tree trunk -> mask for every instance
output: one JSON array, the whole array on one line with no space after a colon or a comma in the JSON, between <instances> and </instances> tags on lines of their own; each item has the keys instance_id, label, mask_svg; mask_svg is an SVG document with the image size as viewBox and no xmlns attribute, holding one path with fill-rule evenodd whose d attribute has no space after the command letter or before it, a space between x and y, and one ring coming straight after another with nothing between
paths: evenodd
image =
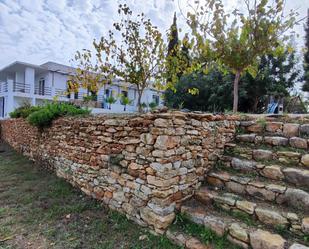
<instances>
[{"instance_id":1,"label":"tree trunk","mask_svg":"<svg viewBox=\"0 0 309 249\"><path fill-rule=\"evenodd\" d=\"M124 111L126 111L126 105L124 105Z\"/></svg>"},{"instance_id":2,"label":"tree trunk","mask_svg":"<svg viewBox=\"0 0 309 249\"><path fill-rule=\"evenodd\" d=\"M238 110L238 97L239 85L239 81L241 73L240 71L237 71L235 77L234 82L233 99L233 111L235 114Z\"/></svg>"},{"instance_id":3,"label":"tree trunk","mask_svg":"<svg viewBox=\"0 0 309 249\"><path fill-rule=\"evenodd\" d=\"M139 91L138 92L138 104L137 102L138 108L138 112L140 113L144 112L143 111L141 104L141 99L143 91L141 90Z\"/></svg>"}]
</instances>

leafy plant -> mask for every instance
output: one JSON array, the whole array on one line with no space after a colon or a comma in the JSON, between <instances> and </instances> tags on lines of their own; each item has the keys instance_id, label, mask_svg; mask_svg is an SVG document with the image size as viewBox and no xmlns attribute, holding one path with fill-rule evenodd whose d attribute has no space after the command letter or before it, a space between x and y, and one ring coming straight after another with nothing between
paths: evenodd
<instances>
[{"instance_id":1,"label":"leafy plant","mask_svg":"<svg viewBox=\"0 0 309 249\"><path fill-rule=\"evenodd\" d=\"M153 110L158 106L156 102L153 102L149 103L149 105L150 109L151 107L151 110Z\"/></svg>"},{"instance_id":2,"label":"leafy plant","mask_svg":"<svg viewBox=\"0 0 309 249\"><path fill-rule=\"evenodd\" d=\"M121 95L120 100L121 104L124 105L124 111L126 111L126 106L131 104L133 101L134 100L128 99L130 98L124 95Z\"/></svg>"},{"instance_id":3,"label":"leafy plant","mask_svg":"<svg viewBox=\"0 0 309 249\"><path fill-rule=\"evenodd\" d=\"M116 103L117 99L112 96L110 96L106 98L106 101L109 105L109 109L111 109L111 105L115 103Z\"/></svg>"},{"instance_id":4,"label":"leafy plant","mask_svg":"<svg viewBox=\"0 0 309 249\"><path fill-rule=\"evenodd\" d=\"M97 97L96 95L86 95L88 96L84 96L83 99L84 102L95 101L96 101Z\"/></svg>"},{"instance_id":5,"label":"leafy plant","mask_svg":"<svg viewBox=\"0 0 309 249\"><path fill-rule=\"evenodd\" d=\"M31 106L30 104L26 104L26 105L20 107L14 110L14 111L9 114L11 118L26 118L32 113L38 110L39 110L40 107L36 106Z\"/></svg>"},{"instance_id":6,"label":"leafy plant","mask_svg":"<svg viewBox=\"0 0 309 249\"><path fill-rule=\"evenodd\" d=\"M27 119L30 124L39 128L47 127L47 126L51 125L52 121L57 118L63 116L71 116L82 115L86 115L90 113L90 110L81 108L69 103L60 103L56 102L58 103L49 103L41 107L36 111L30 114Z\"/></svg>"}]
</instances>

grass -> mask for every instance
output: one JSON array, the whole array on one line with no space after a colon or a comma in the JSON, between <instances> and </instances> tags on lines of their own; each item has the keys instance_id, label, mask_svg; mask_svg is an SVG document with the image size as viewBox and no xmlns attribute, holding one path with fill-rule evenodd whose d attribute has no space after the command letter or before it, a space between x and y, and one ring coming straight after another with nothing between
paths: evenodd
<instances>
[{"instance_id":1,"label":"grass","mask_svg":"<svg viewBox=\"0 0 309 249\"><path fill-rule=\"evenodd\" d=\"M11 151L0 153L0 249L26 248L79 249L103 249L124 248L133 249L158 248L174 249L179 248L174 245L164 236L154 236L144 229L127 219L124 215L108 209L99 202L88 197L63 180L35 166L26 158ZM144 240L139 239L141 235L147 235Z\"/></svg>"},{"instance_id":2,"label":"grass","mask_svg":"<svg viewBox=\"0 0 309 249\"><path fill-rule=\"evenodd\" d=\"M174 223L171 228L172 230L177 231L182 231L186 233L199 239L199 240L207 245L211 244L212 245L214 249L227 249L225 248L234 249L239 249L239 247L230 243L227 239L226 235L222 237L219 236L211 230L201 225L194 223L185 215L181 214L177 214L176 219Z\"/></svg>"}]
</instances>

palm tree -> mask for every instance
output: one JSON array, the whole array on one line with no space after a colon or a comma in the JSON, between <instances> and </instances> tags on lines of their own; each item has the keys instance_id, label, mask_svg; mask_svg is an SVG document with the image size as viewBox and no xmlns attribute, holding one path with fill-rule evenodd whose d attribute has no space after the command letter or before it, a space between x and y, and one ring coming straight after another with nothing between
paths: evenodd
<instances>
[{"instance_id":1,"label":"palm tree","mask_svg":"<svg viewBox=\"0 0 309 249\"><path fill-rule=\"evenodd\" d=\"M124 111L126 111L126 106L132 103L133 100L130 100L127 96L123 95L121 95L121 99L120 100L122 105L124 105Z\"/></svg>"},{"instance_id":2,"label":"palm tree","mask_svg":"<svg viewBox=\"0 0 309 249\"><path fill-rule=\"evenodd\" d=\"M106 102L109 104L109 108L111 111L111 105L115 103L117 100L117 99L112 96L110 96L106 98Z\"/></svg>"}]
</instances>

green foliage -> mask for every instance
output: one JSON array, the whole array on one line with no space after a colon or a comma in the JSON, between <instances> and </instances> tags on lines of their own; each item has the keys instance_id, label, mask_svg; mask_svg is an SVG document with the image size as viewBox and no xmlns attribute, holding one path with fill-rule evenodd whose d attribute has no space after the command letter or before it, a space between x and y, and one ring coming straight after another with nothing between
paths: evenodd
<instances>
[{"instance_id":1,"label":"green foliage","mask_svg":"<svg viewBox=\"0 0 309 249\"><path fill-rule=\"evenodd\" d=\"M96 101L97 97L94 93L94 95L91 94L91 95L84 96L83 99L84 102L95 101Z\"/></svg>"},{"instance_id":2,"label":"green foliage","mask_svg":"<svg viewBox=\"0 0 309 249\"><path fill-rule=\"evenodd\" d=\"M304 84L302 88L303 91L309 92L309 10L307 16L307 21L305 29L306 33L305 38L305 47L304 60L303 64L304 74Z\"/></svg>"},{"instance_id":3,"label":"green foliage","mask_svg":"<svg viewBox=\"0 0 309 249\"><path fill-rule=\"evenodd\" d=\"M141 97L145 89L151 85L150 80L155 81L154 86L162 87L161 83L163 78L162 72L164 65L162 62L165 57L164 51L166 46L163 41L162 35L156 26L152 24L151 20L146 17L144 13L134 14L126 4L122 5L119 5L118 13L121 18L120 21L113 24L114 29L109 31L108 35L93 43L96 52L97 60L99 63L99 67L103 72L109 69L109 75L114 75L136 86L138 95L137 104L140 112L142 111L141 102ZM121 37L115 41L117 36ZM109 62L111 61L115 62L112 64Z\"/></svg>"},{"instance_id":4,"label":"green foliage","mask_svg":"<svg viewBox=\"0 0 309 249\"><path fill-rule=\"evenodd\" d=\"M215 63L221 67L230 69L235 74L234 87L234 96L233 111L237 113L238 103L238 87L240 76L246 71L254 78L257 71L258 62L260 57L264 55L271 54L278 56L284 51L283 46L284 42L288 40L289 36L283 34L288 30L293 27L296 22L297 13L292 10L286 15L283 14L284 8L284 0L271 1L267 0L251 1L245 0L246 11L241 13L238 9L226 14L222 0L207 0L203 2L196 0L192 7L192 13L188 12L188 22L191 28L194 39L194 48L193 53L197 55L195 59L196 64L193 69L200 68L209 68Z\"/></svg>"},{"instance_id":5,"label":"green foliage","mask_svg":"<svg viewBox=\"0 0 309 249\"><path fill-rule=\"evenodd\" d=\"M151 110L153 110L158 106L155 102L151 102L150 104L149 102L149 106Z\"/></svg>"},{"instance_id":6,"label":"green foliage","mask_svg":"<svg viewBox=\"0 0 309 249\"><path fill-rule=\"evenodd\" d=\"M27 119L30 124L39 128L43 128L48 126L51 125L52 121L57 118L63 116L67 116L86 115L90 113L91 112L87 109L82 109L72 104L66 103L53 102L40 107L38 110L30 114Z\"/></svg>"},{"instance_id":7,"label":"green foliage","mask_svg":"<svg viewBox=\"0 0 309 249\"><path fill-rule=\"evenodd\" d=\"M117 99L112 96L110 96L106 98L106 103L110 104L109 105L109 109L111 109L111 105L115 103L116 103Z\"/></svg>"},{"instance_id":8,"label":"green foliage","mask_svg":"<svg viewBox=\"0 0 309 249\"><path fill-rule=\"evenodd\" d=\"M41 107L35 106L31 106L30 104L26 104L26 105L20 107L16 109L12 112L10 113L10 117L13 118L26 118L32 113L38 110Z\"/></svg>"},{"instance_id":9,"label":"green foliage","mask_svg":"<svg viewBox=\"0 0 309 249\"><path fill-rule=\"evenodd\" d=\"M120 97L120 101L121 103L124 107L124 111L126 111L126 106L129 105L134 101L132 100L128 97L124 95L121 95Z\"/></svg>"}]
</instances>

